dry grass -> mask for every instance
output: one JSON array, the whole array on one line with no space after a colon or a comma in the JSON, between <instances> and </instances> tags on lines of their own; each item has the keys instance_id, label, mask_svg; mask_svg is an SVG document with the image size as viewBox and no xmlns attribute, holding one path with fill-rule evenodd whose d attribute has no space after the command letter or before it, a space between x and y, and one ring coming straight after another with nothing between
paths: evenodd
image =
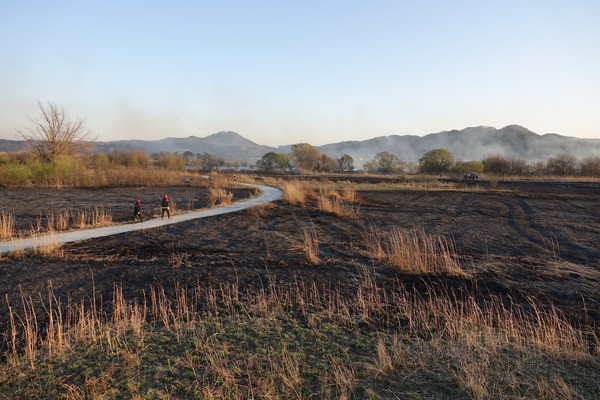
<instances>
[{"instance_id":1,"label":"dry grass","mask_svg":"<svg viewBox=\"0 0 600 400\"><path fill-rule=\"evenodd\" d=\"M145 185L160 186L164 186L180 182L185 174L181 171L176 171L164 169L133 167L116 166L108 169L94 171L92 177L88 183L88 186L105 186L109 187L114 186L141 186Z\"/></svg>"},{"instance_id":2,"label":"dry grass","mask_svg":"<svg viewBox=\"0 0 600 400\"><path fill-rule=\"evenodd\" d=\"M82 396L89 398L93 390L99 398L103 392L97 384L78 385L76 377L82 366L90 370L85 374L97 381L112 382L111 389L126 390L118 397L133 397L127 388L133 376L145 383L139 398L151 397L155 390L197 390L204 395L222 398L363 398L357 387L382 399L394 391L401 398L417 392L439 397L481 398L485 399L522 397L571 398L592 398L599 390L584 396L578 382L591 383L599 355L589 353L590 341L554 309L543 310L533 302L524 307L494 299L480 302L473 295L427 291L417 293L398 287L384 290L368 272L350 296L300 281L291 286L273 281L261 289L247 291L232 283L212 287L178 288L168 294L161 288L151 288L143 304L125 299L120 287L116 287L109 309L96 302L97 295L92 293L87 303L64 302L49 291L40 310L31 296L23 294L16 304L9 303L9 315L5 335L8 363L0 365L0 381L9 391L17 380L20 393L34 396L44 379L58 380L71 387L80 387ZM576 380L558 375L557 364L582 368ZM43 331L38 321L48 320ZM113 374L115 365L122 372Z\"/></svg>"},{"instance_id":3,"label":"dry grass","mask_svg":"<svg viewBox=\"0 0 600 400\"><path fill-rule=\"evenodd\" d=\"M216 172L211 172L209 175L209 180L208 185L213 188L220 189L228 187L232 187L234 184L234 175L228 175Z\"/></svg>"},{"instance_id":4,"label":"dry grass","mask_svg":"<svg viewBox=\"0 0 600 400\"><path fill-rule=\"evenodd\" d=\"M428 234L422 231L406 231L399 228L393 228L389 230L383 230L371 225L366 228L363 236L367 254L374 259L384 260L393 266L410 273L428 273L465 276L466 274L460 264L453 240L437 235Z\"/></svg>"},{"instance_id":5,"label":"dry grass","mask_svg":"<svg viewBox=\"0 0 600 400\"><path fill-rule=\"evenodd\" d=\"M385 398L393 392L400 398L415 396L415 392L429 397L470 398L594 398L599 392L596 383L598 354L588 351L600 343L569 324L566 318L553 308L542 309L533 301L525 306L504 303L499 299L481 300L470 294L424 290L420 294L398 286L385 289L377 284L375 276L365 272L354 291L345 295L326 287L300 281L290 285L272 280L264 287L246 291L233 282L211 287L203 285L186 289L177 287L168 295L163 288L151 288L142 303L125 299L121 288L116 287L109 307L101 304L93 292L86 304L60 300L50 290L40 309L31 296L23 294L15 304L6 299L10 310L4 335L8 362L0 365L0 383L9 397L16 389L22 397L39 397L42 382L61 382L62 386L44 385L44 398L58 398L65 387L79 387L84 398L107 396L98 383L113 382L105 390L118 390L109 397L156 397L170 392L180 397L199 396L223 398L356 398L370 392L376 398ZM78 379L81 375L90 378L84 386ZM574 368L575 379L570 378L567 368ZM42 331L39 322L47 321Z\"/></svg>"},{"instance_id":6,"label":"dry grass","mask_svg":"<svg viewBox=\"0 0 600 400\"><path fill-rule=\"evenodd\" d=\"M41 243L32 248L32 252L34 256L39 257L55 259L66 259L66 254L61 244L56 242L53 231L49 231L41 240Z\"/></svg>"},{"instance_id":7,"label":"dry grass","mask_svg":"<svg viewBox=\"0 0 600 400\"><path fill-rule=\"evenodd\" d=\"M316 228L313 224L305 224L302 229L302 250L305 256L308 263L312 265L319 265L322 261L319 255L319 243L318 236Z\"/></svg>"},{"instance_id":8,"label":"dry grass","mask_svg":"<svg viewBox=\"0 0 600 400\"><path fill-rule=\"evenodd\" d=\"M359 217L359 209L358 205L351 203L343 199L345 198L336 191L324 192L322 191L317 197L317 207L320 211L333 214L340 217L346 217L355 219ZM352 197L352 195L348 195L348 197Z\"/></svg>"},{"instance_id":9,"label":"dry grass","mask_svg":"<svg viewBox=\"0 0 600 400\"><path fill-rule=\"evenodd\" d=\"M15 234L15 222L14 215L3 210L0 210L0 239L5 239L13 237Z\"/></svg>"},{"instance_id":10,"label":"dry grass","mask_svg":"<svg viewBox=\"0 0 600 400\"><path fill-rule=\"evenodd\" d=\"M46 214L46 228L48 232L57 231L64 231L68 229L70 224L70 212L67 210L54 210Z\"/></svg>"},{"instance_id":11,"label":"dry grass","mask_svg":"<svg viewBox=\"0 0 600 400\"><path fill-rule=\"evenodd\" d=\"M287 202L292 205L304 205L313 192L309 185L307 183L295 180L294 180L284 182L282 186L283 192L283 200Z\"/></svg>"},{"instance_id":12,"label":"dry grass","mask_svg":"<svg viewBox=\"0 0 600 400\"><path fill-rule=\"evenodd\" d=\"M30 236L36 236L57 231L65 231L73 229L82 229L88 227L106 226L112 223L112 215L105 210L104 207L94 207L86 209L80 209L75 211L63 210L53 210L47 213L45 218L38 218L36 226L31 229ZM45 221L45 230L44 228Z\"/></svg>"},{"instance_id":13,"label":"dry grass","mask_svg":"<svg viewBox=\"0 0 600 400\"><path fill-rule=\"evenodd\" d=\"M341 195L341 199L349 203L358 203L360 202L360 198L358 196L354 187L347 186L343 188Z\"/></svg>"},{"instance_id":14,"label":"dry grass","mask_svg":"<svg viewBox=\"0 0 600 400\"><path fill-rule=\"evenodd\" d=\"M207 199L208 204L212 207L216 205L226 204L230 204L233 199L233 193L229 192L222 188L218 188L210 187L209 192Z\"/></svg>"},{"instance_id":15,"label":"dry grass","mask_svg":"<svg viewBox=\"0 0 600 400\"><path fill-rule=\"evenodd\" d=\"M277 207L278 206L273 203L266 203L247 209L247 211L250 216L251 217L255 219L261 219L266 217L269 213L269 211Z\"/></svg>"}]
</instances>

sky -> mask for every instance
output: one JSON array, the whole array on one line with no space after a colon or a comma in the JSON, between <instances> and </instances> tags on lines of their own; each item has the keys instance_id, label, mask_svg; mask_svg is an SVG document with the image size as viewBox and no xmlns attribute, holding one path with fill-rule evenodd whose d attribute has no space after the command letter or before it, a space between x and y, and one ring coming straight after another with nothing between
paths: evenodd
<instances>
[{"instance_id":1,"label":"sky","mask_svg":"<svg viewBox=\"0 0 600 400\"><path fill-rule=\"evenodd\" d=\"M28 127L40 114L39 103L61 106L71 119L84 118L91 135L101 141L129 139L155 140L169 137L206 136L221 131L234 131L259 144L275 146L304 142L316 145L388 135L420 135L475 126L501 127L517 123L539 134L553 133L584 138L600 138L600 4L597 0L411 1L300 0L122 1L0 0L0 139L17 139L16 130Z\"/></svg>"}]
</instances>

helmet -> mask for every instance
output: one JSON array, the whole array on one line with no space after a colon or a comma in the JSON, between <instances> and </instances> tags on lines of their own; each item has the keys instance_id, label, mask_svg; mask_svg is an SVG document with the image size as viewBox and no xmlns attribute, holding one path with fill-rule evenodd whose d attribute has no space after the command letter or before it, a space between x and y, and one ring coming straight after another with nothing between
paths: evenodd
<instances>
[{"instance_id":1,"label":"helmet","mask_svg":"<svg viewBox=\"0 0 600 400\"><path fill-rule=\"evenodd\" d=\"M165 193L164 198L168 198L168 195L166 194Z\"/></svg>"},{"instance_id":2,"label":"helmet","mask_svg":"<svg viewBox=\"0 0 600 400\"><path fill-rule=\"evenodd\" d=\"M141 203L141 200L138 199L137 201L136 199L136 203Z\"/></svg>"}]
</instances>

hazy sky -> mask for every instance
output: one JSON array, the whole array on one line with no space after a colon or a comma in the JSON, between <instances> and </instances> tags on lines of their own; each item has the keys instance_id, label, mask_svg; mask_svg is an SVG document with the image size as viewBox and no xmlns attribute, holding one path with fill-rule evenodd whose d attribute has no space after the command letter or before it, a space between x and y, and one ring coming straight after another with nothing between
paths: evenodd
<instances>
[{"instance_id":1,"label":"hazy sky","mask_svg":"<svg viewBox=\"0 0 600 400\"><path fill-rule=\"evenodd\" d=\"M217 0L209 1L94 1L0 0L0 138L16 139L15 131L39 114L37 102L52 102L63 107L70 116L85 118L88 129L101 140L204 136L220 131L234 131L260 144L277 145L306 142L316 145L395 134L424 134L481 125L500 127L519 123L537 133L557 133L570 136L600 138L600 2L596 0L440 1Z\"/></svg>"}]
</instances>

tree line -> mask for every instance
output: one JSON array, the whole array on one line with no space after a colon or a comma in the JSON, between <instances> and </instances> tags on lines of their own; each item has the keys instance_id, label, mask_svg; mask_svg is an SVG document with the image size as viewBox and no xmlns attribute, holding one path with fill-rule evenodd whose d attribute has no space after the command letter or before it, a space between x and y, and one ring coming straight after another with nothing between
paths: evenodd
<instances>
[{"instance_id":1,"label":"tree line","mask_svg":"<svg viewBox=\"0 0 600 400\"><path fill-rule=\"evenodd\" d=\"M24 153L0 153L0 165L13 165L9 173L24 173L19 165L28 165L34 174L53 169L80 169L85 167L101 170L117 166L145 168L152 167L175 171L193 167L208 172L221 168L251 167L236 161L232 162L206 152L198 153L187 151L181 154L177 152L162 152L150 154L137 150L118 150L108 153L84 154L90 143L89 134L82 119L70 119L64 110L51 103L44 105L39 102L40 118L30 120L31 126L18 131L18 135L29 143L31 151ZM435 149L426 153L415 163L407 163L392 153L385 151L377 153L375 158L364 163L362 170L375 173L394 173L417 172L433 174L464 173L488 173L502 175L550 175L567 176L571 175L600 176L600 157L590 157L580 160L569 154L561 154L546 160L529 163L517 157L501 155L490 155L479 161L458 161L447 149ZM347 153L335 158L324 154L308 143L299 143L291 146L290 153L267 152L253 167L268 173L276 171L288 172L292 171L327 172L347 173L355 170L353 158Z\"/></svg>"},{"instance_id":2,"label":"tree line","mask_svg":"<svg viewBox=\"0 0 600 400\"><path fill-rule=\"evenodd\" d=\"M422 173L443 175L444 174L487 173L501 175L523 176L528 175L585 176L600 177L600 157L588 157L579 161L575 156L568 154L560 154L551 158L530 163L518 157L495 154L487 156L481 160L464 161L455 159L452 153L445 149L435 149L426 153L415 163L405 162L396 155L386 151L377 153L373 159L364 163L362 171L374 173ZM354 160L350 155L344 154L338 158L334 158L321 153L318 149L306 143L292 145L290 153L267 152L257 163L257 167L267 173L279 170L284 172L295 170L313 172L354 172Z\"/></svg>"}]
</instances>

